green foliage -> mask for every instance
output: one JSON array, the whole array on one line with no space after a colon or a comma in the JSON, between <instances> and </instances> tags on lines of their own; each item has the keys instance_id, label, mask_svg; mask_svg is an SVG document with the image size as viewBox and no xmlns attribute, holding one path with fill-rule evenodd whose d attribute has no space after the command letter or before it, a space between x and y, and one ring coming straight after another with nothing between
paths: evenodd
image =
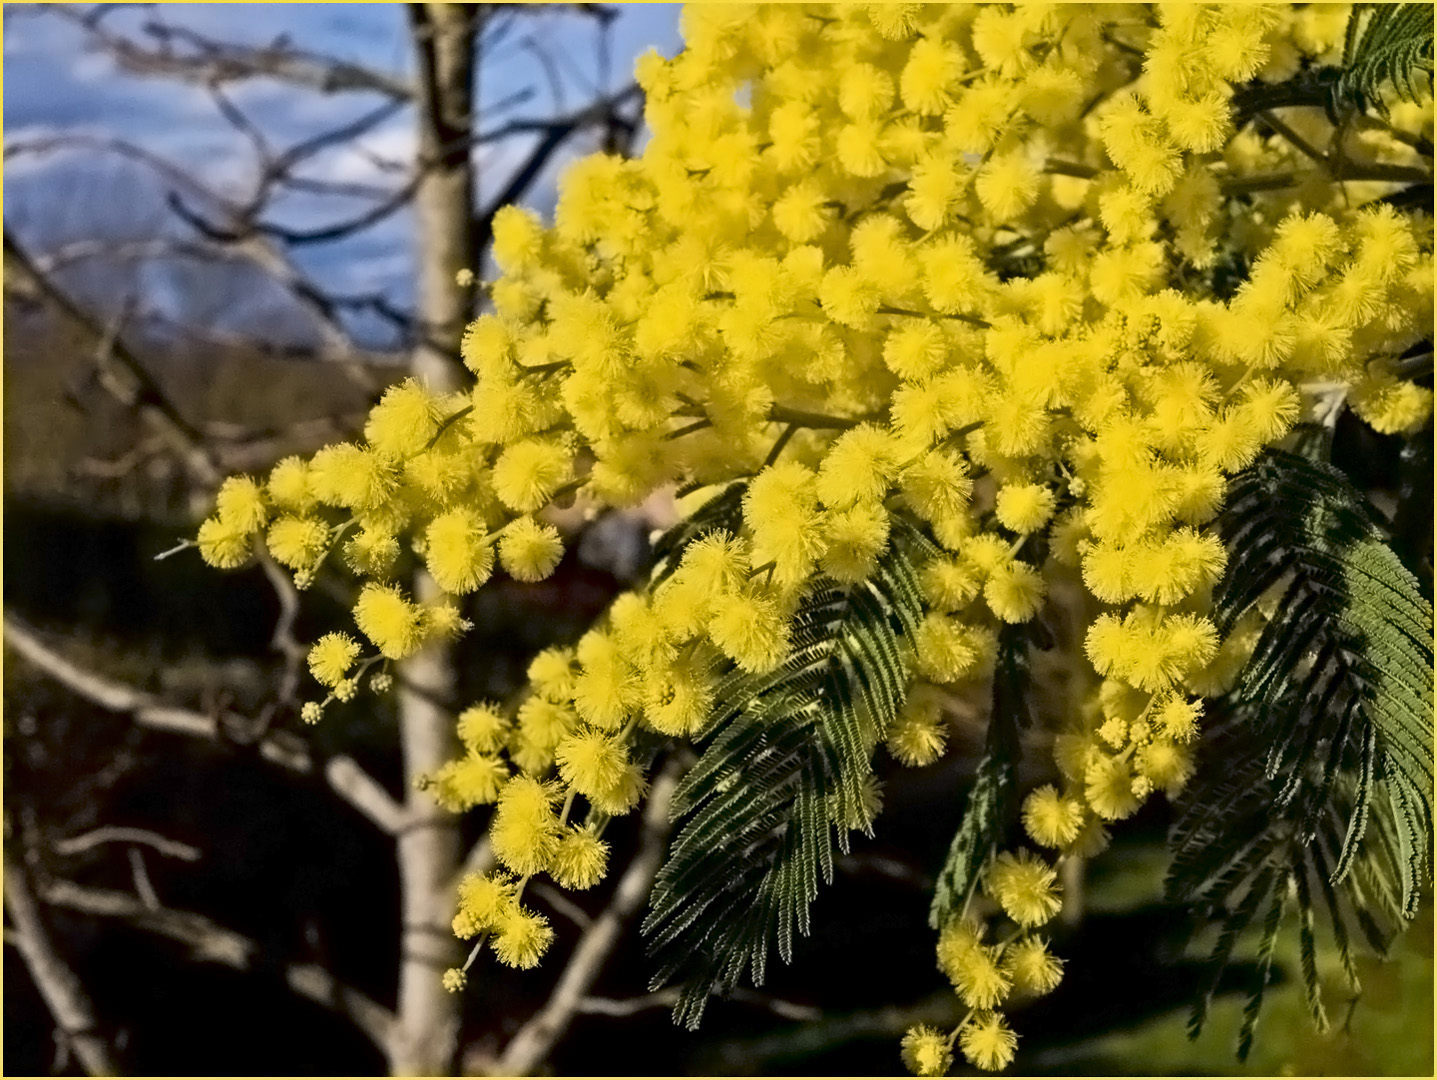
<instances>
[{"instance_id":1,"label":"green foliage","mask_svg":"<svg viewBox=\"0 0 1437 1080\"><path fill-rule=\"evenodd\" d=\"M1385 117L1390 113L1381 93L1382 85L1390 83L1401 100L1418 102L1425 90L1430 91L1433 72L1434 40L1433 8L1428 4L1365 4L1355 5L1348 22L1341 73L1331 90L1333 104L1339 109L1346 107L1364 111L1370 104Z\"/></svg>"},{"instance_id":2,"label":"green foliage","mask_svg":"<svg viewBox=\"0 0 1437 1080\"><path fill-rule=\"evenodd\" d=\"M655 564L649 587L654 589L674 573L689 545L710 532L725 531L737 536L742 524L742 501L747 488L746 481L735 481L704 503L693 512L668 530L654 544L652 552Z\"/></svg>"},{"instance_id":3,"label":"green foliage","mask_svg":"<svg viewBox=\"0 0 1437 1080\"><path fill-rule=\"evenodd\" d=\"M1217 711L1197 779L1180 803L1180 815L1170 836L1169 896L1194 904L1200 923L1221 923L1207 992L1194 1008L1189 1030L1200 1031L1213 992L1243 933L1259 925L1258 959L1262 974L1248 1001L1238 1044L1240 1058L1250 1049L1278 931L1289 900L1297 905L1304 982L1310 1011L1320 1029L1326 1022L1317 984L1315 916L1320 902L1349 978L1356 984L1349 943L1353 926L1381 952L1416 911L1431 844L1432 730L1432 611L1413 577L1384 543L1381 528L1360 494L1337 469L1290 453L1271 449L1233 482L1221 523L1231 562L1215 596L1215 619L1223 633L1266 594L1281 597L1235 687Z\"/></svg>"},{"instance_id":4,"label":"green foliage","mask_svg":"<svg viewBox=\"0 0 1437 1080\"><path fill-rule=\"evenodd\" d=\"M732 989L747 968L755 985L763 983L771 940L785 961L791 960L794 932L809 932L809 906L817 895L819 878L832 881L834 840L846 852L848 829L867 826L864 798L873 750L904 702L910 669L904 639L916 628L921 606L914 562L931 543L903 519L896 519L890 544L869 581L846 587L824 579L803 601L793 622L793 653L778 670L762 676L733 671L720 684L703 754L676 791L676 813L685 819L657 878L643 929L657 963L654 988L676 981L683 983L674 1018L692 1029L699 1025L708 995Z\"/></svg>"},{"instance_id":5,"label":"green foliage","mask_svg":"<svg viewBox=\"0 0 1437 1080\"><path fill-rule=\"evenodd\" d=\"M964 812L937 881L929 916L930 926L939 930L951 917L962 912L977 885L984 865L999 851L1016 811L1016 771L1020 750L1018 728L1027 724L1029 717L1025 687L1028 670L1026 626L1021 624L1005 626L1000 633L992 694L992 705L984 751Z\"/></svg>"}]
</instances>

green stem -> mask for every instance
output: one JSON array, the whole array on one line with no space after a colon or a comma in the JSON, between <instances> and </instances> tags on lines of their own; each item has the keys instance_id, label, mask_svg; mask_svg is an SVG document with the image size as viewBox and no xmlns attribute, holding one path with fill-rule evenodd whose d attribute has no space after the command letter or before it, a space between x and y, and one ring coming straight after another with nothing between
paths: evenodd
<instances>
[{"instance_id":1,"label":"green stem","mask_svg":"<svg viewBox=\"0 0 1437 1080\"><path fill-rule=\"evenodd\" d=\"M1045 171L1051 174L1062 175L1085 179L1092 179L1099 175L1102 170L1094 167L1075 162L1049 158L1045 165Z\"/></svg>"},{"instance_id":2,"label":"green stem","mask_svg":"<svg viewBox=\"0 0 1437 1080\"><path fill-rule=\"evenodd\" d=\"M775 442L764 462L762 467L767 468L775 463L788 443L799 429L799 425L791 422Z\"/></svg>"},{"instance_id":3,"label":"green stem","mask_svg":"<svg viewBox=\"0 0 1437 1080\"><path fill-rule=\"evenodd\" d=\"M671 441L700 430L714 426L709 418L704 418L682 428L668 432L663 438L667 441Z\"/></svg>"},{"instance_id":4,"label":"green stem","mask_svg":"<svg viewBox=\"0 0 1437 1080\"><path fill-rule=\"evenodd\" d=\"M784 423L806 428L846 430L857 426L868 418L846 418L799 410L775 404L770 407L768 419L773 422Z\"/></svg>"},{"instance_id":5,"label":"green stem","mask_svg":"<svg viewBox=\"0 0 1437 1080\"><path fill-rule=\"evenodd\" d=\"M438 442L446 430L455 423L473 412L475 406L471 404L444 418L439 424L434 434L424 446L424 451L431 450Z\"/></svg>"}]
</instances>

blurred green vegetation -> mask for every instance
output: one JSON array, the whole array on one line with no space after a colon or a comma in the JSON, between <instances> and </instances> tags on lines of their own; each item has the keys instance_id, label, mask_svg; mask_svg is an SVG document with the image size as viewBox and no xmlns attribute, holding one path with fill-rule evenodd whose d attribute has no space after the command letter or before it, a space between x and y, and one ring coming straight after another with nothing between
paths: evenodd
<instances>
[{"instance_id":1,"label":"blurred green vegetation","mask_svg":"<svg viewBox=\"0 0 1437 1080\"><path fill-rule=\"evenodd\" d=\"M1216 1000L1201 1035L1193 1041L1186 1036L1187 1007L1171 1011L1138 1025L1103 1032L1046 1055L1044 1062L1065 1065L1075 1073L1100 1074L1299 1076L1434 1075L1434 958L1433 908L1430 894L1409 929L1397 940L1387 960L1360 953L1355 961L1362 986L1357 996L1349 989L1334 947L1319 934L1319 966L1330 1029L1320 1034L1312 1026L1299 975L1299 954L1295 920L1289 918L1279 939L1275 962L1279 977L1266 995L1253 1049L1245 1064L1234 1056L1245 994L1229 994ZM1091 912L1130 913L1150 904L1160 891L1167 855L1160 843L1116 847L1095 860L1088 903ZM1247 941L1246 957L1253 955L1256 933Z\"/></svg>"}]
</instances>

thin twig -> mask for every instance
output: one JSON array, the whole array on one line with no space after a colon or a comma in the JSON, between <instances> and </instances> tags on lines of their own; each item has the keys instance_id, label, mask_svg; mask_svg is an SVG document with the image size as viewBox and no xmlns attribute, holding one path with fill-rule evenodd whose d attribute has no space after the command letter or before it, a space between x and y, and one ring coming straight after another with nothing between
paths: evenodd
<instances>
[{"instance_id":1,"label":"thin twig","mask_svg":"<svg viewBox=\"0 0 1437 1080\"><path fill-rule=\"evenodd\" d=\"M108 711L126 714L138 725L156 730L213 740L222 740L226 731L250 725L248 718L236 717L222 729L220 717L172 706L130 686L80 668L45 645L34 632L7 614L3 623L5 644L71 691ZM338 756L328 762L323 773L334 792L391 836L403 829L408 812L350 758ZM314 769L314 762L303 742L284 732L271 732L257 742L260 756L295 773L308 773Z\"/></svg>"},{"instance_id":2,"label":"thin twig","mask_svg":"<svg viewBox=\"0 0 1437 1080\"><path fill-rule=\"evenodd\" d=\"M188 862L197 862L201 856L200 850L190 845L169 838L150 830L133 827L105 825L81 834L54 842L52 848L55 853L65 856L73 856L105 844L118 843L147 846L164 856Z\"/></svg>"},{"instance_id":3,"label":"thin twig","mask_svg":"<svg viewBox=\"0 0 1437 1080\"><path fill-rule=\"evenodd\" d=\"M84 886L62 879L47 886L40 896L46 903L98 917L119 919L188 946L197 959L219 963L241 971L253 971L262 954L260 944L199 914L176 909L147 907L140 899L123 892ZM338 981L329 971L315 964L283 964L284 979L294 992L348 1018L381 1050L387 1050L394 1021L391 1012L361 992Z\"/></svg>"},{"instance_id":4,"label":"thin twig","mask_svg":"<svg viewBox=\"0 0 1437 1080\"><path fill-rule=\"evenodd\" d=\"M589 929L594 923L593 917L575 902L571 900L561 891L541 881L533 881L528 888L532 894L543 901L552 910L583 930Z\"/></svg>"},{"instance_id":5,"label":"thin twig","mask_svg":"<svg viewBox=\"0 0 1437 1080\"><path fill-rule=\"evenodd\" d=\"M14 925L13 935L6 937L18 950L57 1027L57 1033L74 1052L88 1074L95 1076L115 1076L120 1072L106 1041L99 1033L93 1007L77 976L56 952L40 915L39 907L24 870L7 859L4 864L4 906Z\"/></svg>"}]
</instances>

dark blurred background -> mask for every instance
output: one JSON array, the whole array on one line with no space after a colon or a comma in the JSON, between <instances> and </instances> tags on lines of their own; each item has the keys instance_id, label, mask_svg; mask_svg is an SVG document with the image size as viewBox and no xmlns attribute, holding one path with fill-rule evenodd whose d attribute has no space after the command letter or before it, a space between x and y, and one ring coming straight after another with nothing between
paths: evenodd
<instances>
[{"instance_id":1,"label":"dark blurred background","mask_svg":"<svg viewBox=\"0 0 1437 1080\"><path fill-rule=\"evenodd\" d=\"M29 898L28 915L7 902L4 1071L11 1074L81 1073L85 1037L102 1040L116 1071L143 1074L335 1074L384 1072L387 1059L343 1012L285 984L297 965L313 965L387 1008L394 1007L400 903L393 842L335 796L320 765L343 755L402 800L396 709L367 695L306 729L282 694L292 667L271 645L284 603L260 566L222 576L187 551L157 562L208 510L208 472L263 471L281 456L346 437L384 386L410 372L429 343L423 261L436 249L414 209L425 183L422 49L415 14L398 5L164 5L5 9L4 685L6 901ZM978 695L958 708L953 754L926 770L889 770L876 838L859 841L815 906L815 932L760 993L713 1004L700 1034L681 1032L647 990L647 969L632 926L548 1064L555 1074L890 1074L898 1070L897 1039L911 1022L956 1022L958 1003L935 968L927 902L981 745L984 703ZM1288 937L1251 1060L1241 1067L1232 1054L1249 967L1234 970L1201 1040L1185 1038L1186 1007L1199 983L1181 914L1160 904L1166 808L1153 804L1086 868L1055 945L1069 967L1059 992L1014 1016L1022 1041L1014 1074L1424 1074L1433 1070L1431 904L1387 964L1364 960L1360 1001L1330 977L1334 1032L1311 1033ZM629 73L642 49L677 50L677 9L671 5L486 7L473 28L478 112L463 148L473 253L483 253L486 214L512 198L548 211L562 163L591 149L636 149L644 138ZM649 520L614 514L582 528L557 576L535 587L497 581L466 606L475 628L456 649L449 705L514 694L535 651L576 638L616 592L643 575ZM567 943L601 900L578 896L552 960L527 974L481 967L463 998L456 1067L482 1069L547 997ZM1336 454L1382 497L1432 470L1389 440L1343 422ZM304 596L291 636L302 643L348 623L344 582L322 582ZM27 941L38 925L51 966L90 1008L78 1030L40 991ZM164 730L164 705L211 722L210 737ZM1430 560L1431 504L1404 533ZM467 845L479 839L481 816L460 826ZM616 866L635 843L615 832ZM1028 754L1031 783L1041 778L1043 754Z\"/></svg>"}]
</instances>

